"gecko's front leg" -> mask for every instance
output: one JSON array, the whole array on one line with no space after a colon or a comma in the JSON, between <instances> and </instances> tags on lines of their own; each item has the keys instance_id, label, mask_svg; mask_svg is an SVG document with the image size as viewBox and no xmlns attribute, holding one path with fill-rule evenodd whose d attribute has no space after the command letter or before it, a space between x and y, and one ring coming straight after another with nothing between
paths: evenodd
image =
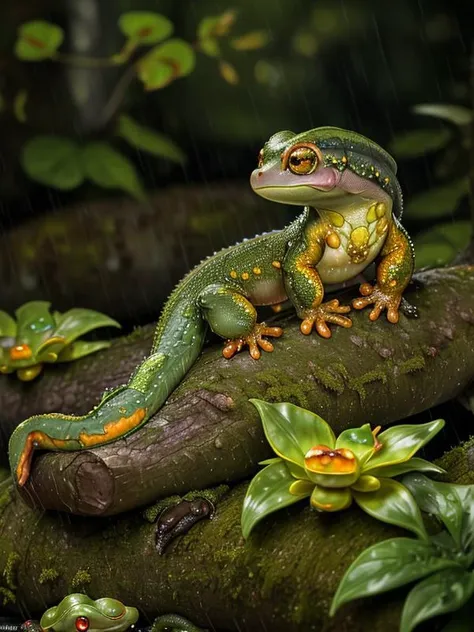
<instances>
[{"instance_id":1,"label":"gecko's front leg","mask_svg":"<svg viewBox=\"0 0 474 632\"><path fill-rule=\"evenodd\" d=\"M377 269L377 280L375 286L365 283L360 286L361 297L353 300L352 304L355 309L362 309L369 305L374 305L369 315L370 320L374 321L378 319L383 310L387 310L387 320L392 323L397 323L399 319L399 310L403 293L411 279L414 268L414 252L412 244L407 234L399 222L394 218L391 224L387 238L381 253L382 259ZM409 310L412 317L417 315L416 308L410 305Z\"/></svg>"},{"instance_id":2,"label":"gecko's front leg","mask_svg":"<svg viewBox=\"0 0 474 632\"><path fill-rule=\"evenodd\" d=\"M323 304L324 286L316 268L324 252L326 238L330 232L324 223L315 221L305 228L304 235L300 241L290 246L284 262L285 285L289 297L302 321L300 327L302 334L309 335L314 328L323 338L331 338L331 331L327 323L335 324L347 328L352 327L352 321L344 315L350 312L350 306L341 306L336 298Z\"/></svg>"},{"instance_id":3,"label":"gecko's front leg","mask_svg":"<svg viewBox=\"0 0 474 632\"><path fill-rule=\"evenodd\" d=\"M248 346L251 357L258 360L261 355L260 348L267 352L273 351L273 344L264 337L280 337L284 331L279 327L269 327L262 323L257 323L257 312L251 302L236 289L226 286L217 284L208 286L199 296L199 305L212 330L226 340L223 352L224 357L228 359L242 350L244 346Z\"/></svg>"}]
</instances>

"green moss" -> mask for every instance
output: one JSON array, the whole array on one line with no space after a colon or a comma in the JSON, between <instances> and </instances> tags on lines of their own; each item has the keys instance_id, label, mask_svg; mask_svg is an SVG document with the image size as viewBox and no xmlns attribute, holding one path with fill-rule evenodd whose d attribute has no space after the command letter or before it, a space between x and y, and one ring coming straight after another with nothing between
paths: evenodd
<instances>
[{"instance_id":1,"label":"green moss","mask_svg":"<svg viewBox=\"0 0 474 632\"><path fill-rule=\"evenodd\" d=\"M41 571L40 575L38 580L39 584L44 584L49 582L53 582L59 577L59 573L56 569L52 568L43 568Z\"/></svg>"},{"instance_id":2,"label":"green moss","mask_svg":"<svg viewBox=\"0 0 474 632\"><path fill-rule=\"evenodd\" d=\"M335 365L329 369L324 368L311 362L310 364L313 375L316 381L326 389L340 395L345 391L345 381L343 375L339 374L334 371L337 365ZM340 364L339 362L338 367L339 369ZM345 367L341 367L345 370Z\"/></svg>"},{"instance_id":3,"label":"green moss","mask_svg":"<svg viewBox=\"0 0 474 632\"><path fill-rule=\"evenodd\" d=\"M3 572L3 576L5 579L6 586L13 591L15 591L17 587L16 582L16 576L18 565L20 561L21 557L17 552L11 552L8 556Z\"/></svg>"},{"instance_id":4,"label":"green moss","mask_svg":"<svg viewBox=\"0 0 474 632\"><path fill-rule=\"evenodd\" d=\"M178 504L182 499L179 495L174 495L161 500L144 510L142 513L143 518L149 522L154 523L162 512L170 507Z\"/></svg>"},{"instance_id":5,"label":"green moss","mask_svg":"<svg viewBox=\"0 0 474 632\"><path fill-rule=\"evenodd\" d=\"M367 393L365 387L368 384L379 381L386 385L388 379L387 375L385 371L382 367L378 367L356 378L350 378L349 383L349 387L354 390L359 394L361 400L365 399Z\"/></svg>"},{"instance_id":6,"label":"green moss","mask_svg":"<svg viewBox=\"0 0 474 632\"><path fill-rule=\"evenodd\" d=\"M436 460L436 464L445 469L448 473L447 478L448 482L455 481L459 484L474 484L474 436L470 440L444 454L441 458Z\"/></svg>"},{"instance_id":7,"label":"green moss","mask_svg":"<svg viewBox=\"0 0 474 632\"><path fill-rule=\"evenodd\" d=\"M211 488L202 490L196 490L188 492L183 498L184 500L191 501L197 498L203 498L216 505L229 490L231 488L227 485L223 484L215 488Z\"/></svg>"},{"instance_id":8,"label":"green moss","mask_svg":"<svg viewBox=\"0 0 474 632\"><path fill-rule=\"evenodd\" d=\"M405 361L399 365L399 370L401 374L409 374L421 370L425 368L426 364L425 360L423 356L415 356Z\"/></svg>"},{"instance_id":9,"label":"green moss","mask_svg":"<svg viewBox=\"0 0 474 632\"><path fill-rule=\"evenodd\" d=\"M84 589L87 585L91 583L92 578L88 570L84 569L79 569L76 573L71 582L71 587L72 591L80 591Z\"/></svg>"},{"instance_id":10,"label":"green moss","mask_svg":"<svg viewBox=\"0 0 474 632\"><path fill-rule=\"evenodd\" d=\"M12 502L13 498L13 494L12 489L11 487L6 490L0 495L0 514L2 514L8 505Z\"/></svg>"},{"instance_id":11,"label":"green moss","mask_svg":"<svg viewBox=\"0 0 474 632\"><path fill-rule=\"evenodd\" d=\"M261 383L267 385L265 392L260 398L270 402L280 402L285 401L290 402L304 408L308 408L309 404L307 393L312 390L312 385L308 383L295 382L285 371L278 369L273 369L260 372L256 375L256 380Z\"/></svg>"},{"instance_id":12,"label":"green moss","mask_svg":"<svg viewBox=\"0 0 474 632\"><path fill-rule=\"evenodd\" d=\"M2 597L2 605L5 606L9 603L10 603L14 604L16 600L14 592L12 590L2 587L0 587L0 594Z\"/></svg>"}]
</instances>

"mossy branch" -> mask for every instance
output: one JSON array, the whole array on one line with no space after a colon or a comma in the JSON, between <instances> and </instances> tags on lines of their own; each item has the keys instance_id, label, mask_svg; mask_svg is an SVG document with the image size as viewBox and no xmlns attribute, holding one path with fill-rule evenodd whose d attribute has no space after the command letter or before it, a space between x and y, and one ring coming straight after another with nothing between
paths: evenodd
<instances>
[{"instance_id":1,"label":"mossy branch","mask_svg":"<svg viewBox=\"0 0 474 632\"><path fill-rule=\"evenodd\" d=\"M290 401L319 413L338 431L367 422L384 424L412 415L458 395L474 376L474 269L471 265L419 273L407 298L419 307L420 319L402 318L397 326L390 325L384 317L375 323L369 322L367 312L353 314L354 324L352 330L336 329L331 340L302 336L299 331L299 321L292 315L282 320L286 335L277 342L274 353L266 354L257 362L242 353L230 362L221 357L221 345L208 348L163 408L142 429L126 438L98 449L72 453L46 453L36 457L30 481L22 491L24 498L37 506L87 515L111 515L152 502L158 498L216 484L241 480L253 474L259 461L273 455L264 437L256 409L247 401L251 396L271 401ZM36 412L51 410L82 414L98 402L101 389L125 382L129 373L150 348L151 328L113 345L110 350L44 376L40 382L26 387L13 381L0 382L0 411L8 411L12 400L18 399L14 420L20 420Z\"/></svg>"},{"instance_id":2,"label":"mossy branch","mask_svg":"<svg viewBox=\"0 0 474 632\"><path fill-rule=\"evenodd\" d=\"M137 511L118 517L99 520L74 516L66 521L59 513L34 511L12 494L0 509L0 568L5 568L15 555L14 607L17 611L40 614L48 607L56 604L81 581L92 598L111 596L138 607L148 621L165 612L178 612L205 628L215 630L294 632L313 630L324 632L384 632L398 629L401 606L406 589L345 605L333 620L328 617L329 606L341 577L350 564L363 549L381 540L406 533L372 519L355 507L341 513L324 515L310 511L307 501L275 514L258 525L247 541L241 537L240 517L246 484L239 484L218 503L215 519L198 522L191 531L173 541L162 557L154 549L154 526ZM464 484L473 484L474 445L472 441L451 451L438 463L448 471L448 481ZM54 574L50 581L43 581L53 566ZM8 591L7 579L0 580Z\"/></svg>"}]
</instances>

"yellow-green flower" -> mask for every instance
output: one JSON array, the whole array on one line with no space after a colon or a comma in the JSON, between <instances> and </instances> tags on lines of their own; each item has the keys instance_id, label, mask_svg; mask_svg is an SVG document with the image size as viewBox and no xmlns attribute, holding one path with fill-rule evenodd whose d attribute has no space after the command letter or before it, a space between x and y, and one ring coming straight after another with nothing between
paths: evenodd
<instances>
[{"instance_id":1,"label":"yellow-green flower","mask_svg":"<svg viewBox=\"0 0 474 632\"><path fill-rule=\"evenodd\" d=\"M308 497L313 508L322 512L332 512L346 509L355 501L364 511L377 518L412 530L422 537L426 534L419 512L409 492L393 477L415 470L441 473L441 468L413 455L444 426L444 420L436 420L426 424L394 426L380 433L380 425L372 431L369 424L345 430L336 438L329 424L316 414L289 403L270 404L260 400L250 400L259 411L267 440L278 457L262 462L265 466L250 483L244 503L242 515L242 526L244 537L248 536L258 521L274 511Z\"/></svg>"}]
</instances>

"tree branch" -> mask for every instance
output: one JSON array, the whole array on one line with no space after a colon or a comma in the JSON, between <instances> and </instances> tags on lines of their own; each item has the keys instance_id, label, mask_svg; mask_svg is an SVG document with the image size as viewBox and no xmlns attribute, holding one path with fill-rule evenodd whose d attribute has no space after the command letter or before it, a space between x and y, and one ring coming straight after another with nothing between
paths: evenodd
<instances>
[{"instance_id":1,"label":"tree branch","mask_svg":"<svg viewBox=\"0 0 474 632\"><path fill-rule=\"evenodd\" d=\"M189 533L174 540L163 557L157 554L153 546L155 526L147 522L137 512L112 519L94 520L73 516L66 521L58 514L33 511L17 498L3 495L0 507L0 568L10 568L10 583L17 585L15 609L25 613L39 613L56 604L69 592L85 591L93 598L113 596L127 604L138 606L148 621L164 612L178 612L205 628L215 630L294 632L313 630L324 632L379 632L398 629L401 606L406 589L347 604L333 620L328 617L329 605L343 573L362 550L383 539L407 533L371 519L355 507L338 514L323 515L312 512L306 502L279 512L261 523L245 543L241 535L240 517L246 484L235 487L218 505L215 519L198 522ZM472 468L474 449L472 442L449 452L439 463L451 473L451 482L474 484ZM3 573L0 582L8 581Z\"/></svg>"},{"instance_id":2,"label":"tree branch","mask_svg":"<svg viewBox=\"0 0 474 632\"><path fill-rule=\"evenodd\" d=\"M351 330L337 329L330 340L301 336L298 322L292 315L284 319L285 334L271 354L265 354L257 363L242 353L230 362L221 357L221 345L206 350L165 406L142 429L126 438L97 449L71 453L46 453L36 457L30 481L22 491L24 498L41 507L89 515L111 515L153 502L156 498L222 483L241 480L255 473L257 462L271 455L255 409L248 401L251 396L273 401L291 401L321 414L337 430L366 423L384 424L412 415L458 395L474 376L474 269L471 265L426 272L415 277L418 288L408 293L408 299L418 306L421 316L418 320L402 318L397 326L389 325L384 317L372 324L366 312L353 314L354 325ZM0 411L7 415L9 402L17 396L16 421L33 413L52 409L83 413L94 405L102 388L125 382L128 374L149 349L150 333L149 329L133 338L119 342L109 350L43 377L41 382L26 387L12 380L0 382Z\"/></svg>"}]
</instances>

